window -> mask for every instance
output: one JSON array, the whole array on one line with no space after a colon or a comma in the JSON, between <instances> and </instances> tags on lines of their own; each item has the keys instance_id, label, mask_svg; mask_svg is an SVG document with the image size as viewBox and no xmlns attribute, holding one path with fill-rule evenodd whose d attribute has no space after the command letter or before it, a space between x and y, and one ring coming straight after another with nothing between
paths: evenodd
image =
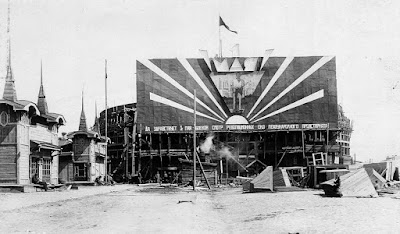
<instances>
[{"instance_id":1,"label":"window","mask_svg":"<svg viewBox=\"0 0 400 234\"><path fill-rule=\"evenodd\" d=\"M38 164L36 160L37 159L32 159L31 164L31 177L35 174L39 174L38 171Z\"/></svg>"},{"instance_id":2,"label":"window","mask_svg":"<svg viewBox=\"0 0 400 234\"><path fill-rule=\"evenodd\" d=\"M86 165L83 163L76 163L78 164L74 164L74 176L77 177L86 177Z\"/></svg>"},{"instance_id":3,"label":"window","mask_svg":"<svg viewBox=\"0 0 400 234\"><path fill-rule=\"evenodd\" d=\"M51 160L49 159L44 159L43 162L42 170L43 174L43 176L50 176L51 172Z\"/></svg>"},{"instance_id":4,"label":"window","mask_svg":"<svg viewBox=\"0 0 400 234\"><path fill-rule=\"evenodd\" d=\"M8 124L9 120L9 115L4 111L2 111L0 115L0 125L4 126Z\"/></svg>"}]
</instances>

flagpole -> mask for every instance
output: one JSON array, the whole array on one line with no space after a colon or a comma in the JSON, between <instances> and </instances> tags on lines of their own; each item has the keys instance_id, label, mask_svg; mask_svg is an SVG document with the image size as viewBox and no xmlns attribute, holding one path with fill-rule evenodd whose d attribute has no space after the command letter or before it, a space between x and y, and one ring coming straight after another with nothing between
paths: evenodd
<instances>
[{"instance_id":1,"label":"flagpole","mask_svg":"<svg viewBox=\"0 0 400 234\"><path fill-rule=\"evenodd\" d=\"M219 57L222 58L222 46L221 31L221 26L219 21ZM220 21L220 15L218 20Z\"/></svg>"},{"instance_id":2,"label":"flagpole","mask_svg":"<svg viewBox=\"0 0 400 234\"><path fill-rule=\"evenodd\" d=\"M197 152L196 147L196 90L194 90L194 117L193 134L193 190L195 190L196 186L196 156Z\"/></svg>"},{"instance_id":3,"label":"flagpole","mask_svg":"<svg viewBox=\"0 0 400 234\"><path fill-rule=\"evenodd\" d=\"M105 150L105 180L106 184L108 181L108 156L107 158L108 145L107 128L108 128L107 124L108 120L107 111L108 106L107 103L107 60L105 60L105 137L106 141Z\"/></svg>"}]
</instances>

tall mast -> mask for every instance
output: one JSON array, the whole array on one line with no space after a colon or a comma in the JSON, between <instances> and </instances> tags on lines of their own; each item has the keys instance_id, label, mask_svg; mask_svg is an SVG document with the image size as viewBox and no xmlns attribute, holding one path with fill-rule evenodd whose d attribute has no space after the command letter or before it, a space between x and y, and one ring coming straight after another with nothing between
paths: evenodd
<instances>
[{"instance_id":1,"label":"tall mast","mask_svg":"<svg viewBox=\"0 0 400 234\"><path fill-rule=\"evenodd\" d=\"M107 166L108 159L107 154L108 149L108 145L107 128L108 128L107 124L108 120L107 111L108 106L107 103L107 60L105 60L105 137L106 141L105 148L105 181L108 182L108 164Z\"/></svg>"},{"instance_id":2,"label":"tall mast","mask_svg":"<svg viewBox=\"0 0 400 234\"><path fill-rule=\"evenodd\" d=\"M196 188L196 158L197 154L196 143L196 90L194 90L194 112L193 119L194 117L193 130L193 190L197 189Z\"/></svg>"},{"instance_id":3,"label":"tall mast","mask_svg":"<svg viewBox=\"0 0 400 234\"><path fill-rule=\"evenodd\" d=\"M7 32L7 37L8 35L7 44L8 49L7 68L7 72L5 81L5 85L4 89L3 98L9 100L13 101L17 100L17 99L14 80L12 72L11 63L11 48L10 21L10 1L8 1L8 13Z\"/></svg>"},{"instance_id":4,"label":"tall mast","mask_svg":"<svg viewBox=\"0 0 400 234\"><path fill-rule=\"evenodd\" d=\"M219 25L218 23L219 27L218 25L219 29L219 57L222 58L222 46L221 31L221 26L220 22L221 18L219 14L219 20L218 18Z\"/></svg>"}]
</instances>

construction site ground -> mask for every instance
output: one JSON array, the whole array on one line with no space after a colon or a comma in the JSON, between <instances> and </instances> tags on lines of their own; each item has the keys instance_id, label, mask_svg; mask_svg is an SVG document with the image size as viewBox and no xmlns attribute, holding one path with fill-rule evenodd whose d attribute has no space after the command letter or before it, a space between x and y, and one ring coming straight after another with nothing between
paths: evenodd
<instances>
[{"instance_id":1,"label":"construction site ground","mask_svg":"<svg viewBox=\"0 0 400 234\"><path fill-rule=\"evenodd\" d=\"M322 196L324 191L310 189L305 191L287 192L280 192L242 193L242 188L225 186L210 191L204 188L193 191L191 187L177 187L161 186L156 184L142 185L121 184L113 186L96 186L80 187L76 190L65 190L50 192L22 193L0 193L0 233L163 233L368 233L400 233L400 193L389 194L375 198L330 198Z\"/></svg>"}]
</instances>

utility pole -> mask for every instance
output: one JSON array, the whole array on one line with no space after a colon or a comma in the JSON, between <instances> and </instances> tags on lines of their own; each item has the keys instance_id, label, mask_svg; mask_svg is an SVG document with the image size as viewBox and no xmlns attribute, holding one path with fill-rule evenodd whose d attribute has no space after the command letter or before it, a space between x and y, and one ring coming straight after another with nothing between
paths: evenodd
<instances>
[{"instance_id":1,"label":"utility pole","mask_svg":"<svg viewBox=\"0 0 400 234\"><path fill-rule=\"evenodd\" d=\"M107 107L108 109L107 98L107 60L105 60L105 137L106 141L105 148L105 181L107 184L108 180L108 162L107 164L108 158L107 156L108 152L108 142L107 131L108 125L107 127L108 118Z\"/></svg>"},{"instance_id":2,"label":"utility pole","mask_svg":"<svg viewBox=\"0 0 400 234\"><path fill-rule=\"evenodd\" d=\"M194 90L194 114L193 137L193 190L195 190L196 184L196 154L197 156L196 147L196 90Z\"/></svg>"},{"instance_id":3,"label":"utility pole","mask_svg":"<svg viewBox=\"0 0 400 234\"><path fill-rule=\"evenodd\" d=\"M135 156L136 140L136 136L137 130L136 132L137 116L137 109L131 109L131 113L133 113L132 129L132 150L131 154L132 162L132 176L136 174L136 167Z\"/></svg>"},{"instance_id":4,"label":"utility pole","mask_svg":"<svg viewBox=\"0 0 400 234\"><path fill-rule=\"evenodd\" d=\"M129 117L126 109L124 105L124 146L125 164L125 177L127 180L129 172L128 166L129 164L128 156L129 154L129 126L128 128Z\"/></svg>"}]
</instances>

